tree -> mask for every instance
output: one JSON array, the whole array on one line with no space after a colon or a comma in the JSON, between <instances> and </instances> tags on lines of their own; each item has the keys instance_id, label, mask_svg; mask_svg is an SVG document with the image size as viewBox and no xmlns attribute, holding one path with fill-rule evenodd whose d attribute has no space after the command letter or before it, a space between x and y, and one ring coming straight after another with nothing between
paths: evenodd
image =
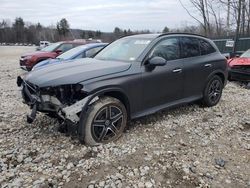
<instances>
[{"instance_id":1,"label":"tree","mask_svg":"<svg viewBox=\"0 0 250 188\"><path fill-rule=\"evenodd\" d=\"M88 31L88 38L93 38L94 36L93 32L92 31Z\"/></svg>"},{"instance_id":2,"label":"tree","mask_svg":"<svg viewBox=\"0 0 250 188\"><path fill-rule=\"evenodd\" d=\"M210 22L208 1L206 0L189 0L193 7L197 10L200 15L202 20L201 20L191 13L184 5L181 0L179 0L179 1L182 6L187 12L190 16L200 24L201 24L204 30L204 34L207 36L211 35L210 34Z\"/></svg>"},{"instance_id":3,"label":"tree","mask_svg":"<svg viewBox=\"0 0 250 188\"><path fill-rule=\"evenodd\" d=\"M102 34L100 30L97 30L95 33L95 37L98 38L100 38Z\"/></svg>"},{"instance_id":4,"label":"tree","mask_svg":"<svg viewBox=\"0 0 250 188\"><path fill-rule=\"evenodd\" d=\"M82 39L85 39L86 35L86 32L84 31L83 30L80 36Z\"/></svg>"},{"instance_id":5,"label":"tree","mask_svg":"<svg viewBox=\"0 0 250 188\"><path fill-rule=\"evenodd\" d=\"M38 22L36 26L37 31L41 31L43 27L42 26L39 22Z\"/></svg>"},{"instance_id":6,"label":"tree","mask_svg":"<svg viewBox=\"0 0 250 188\"><path fill-rule=\"evenodd\" d=\"M115 38L120 38L123 34L122 28L121 30L119 27L115 27L113 32L115 36Z\"/></svg>"},{"instance_id":7,"label":"tree","mask_svg":"<svg viewBox=\"0 0 250 188\"><path fill-rule=\"evenodd\" d=\"M128 33L126 29L123 31L123 35L126 36L128 35Z\"/></svg>"},{"instance_id":8,"label":"tree","mask_svg":"<svg viewBox=\"0 0 250 188\"><path fill-rule=\"evenodd\" d=\"M162 32L165 33L167 33L171 30L166 26L163 30Z\"/></svg>"},{"instance_id":9,"label":"tree","mask_svg":"<svg viewBox=\"0 0 250 188\"><path fill-rule=\"evenodd\" d=\"M8 26L8 24L6 20L2 20L0 23L0 29L3 28L9 27Z\"/></svg>"},{"instance_id":10,"label":"tree","mask_svg":"<svg viewBox=\"0 0 250 188\"><path fill-rule=\"evenodd\" d=\"M16 34L15 38L17 42L23 42L24 40L24 28L25 24L22 18L21 17L17 17L15 20L14 25L13 23L13 28L15 32L15 36Z\"/></svg>"},{"instance_id":11,"label":"tree","mask_svg":"<svg viewBox=\"0 0 250 188\"><path fill-rule=\"evenodd\" d=\"M240 29L241 14L242 4L242 0L239 0L238 5L238 10L237 23L235 35L234 39L235 37L234 41L235 41L233 50L234 54L236 52L236 48L238 40Z\"/></svg>"},{"instance_id":12,"label":"tree","mask_svg":"<svg viewBox=\"0 0 250 188\"><path fill-rule=\"evenodd\" d=\"M65 37L69 32L70 27L68 21L64 18L60 20L57 24L57 28L58 34L64 36Z\"/></svg>"}]
</instances>

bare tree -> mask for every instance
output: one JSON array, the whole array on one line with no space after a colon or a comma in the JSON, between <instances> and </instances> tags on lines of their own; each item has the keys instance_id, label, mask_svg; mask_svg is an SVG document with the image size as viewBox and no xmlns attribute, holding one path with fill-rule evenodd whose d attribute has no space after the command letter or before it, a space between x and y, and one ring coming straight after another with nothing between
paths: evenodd
<instances>
[{"instance_id":1,"label":"bare tree","mask_svg":"<svg viewBox=\"0 0 250 188\"><path fill-rule=\"evenodd\" d=\"M240 29L241 16L242 4L242 0L239 0L238 5L238 11L237 9L238 13L237 20L237 24L236 28L235 37L234 36L235 40L234 40L235 42L233 50L234 54L236 52L236 48L238 40Z\"/></svg>"},{"instance_id":2,"label":"bare tree","mask_svg":"<svg viewBox=\"0 0 250 188\"><path fill-rule=\"evenodd\" d=\"M208 4L207 0L189 0L192 5L199 13L202 19L203 20L201 20L191 13L187 8L182 2L181 0L179 0L179 1L182 6L190 16L198 22L202 26L204 30L204 34L209 37L211 29L210 31L209 15Z\"/></svg>"}]
</instances>

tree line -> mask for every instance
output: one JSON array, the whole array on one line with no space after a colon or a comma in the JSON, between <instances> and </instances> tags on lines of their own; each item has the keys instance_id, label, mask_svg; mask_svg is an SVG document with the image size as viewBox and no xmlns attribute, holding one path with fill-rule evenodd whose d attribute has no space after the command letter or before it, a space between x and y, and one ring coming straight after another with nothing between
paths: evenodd
<instances>
[{"instance_id":1,"label":"tree line","mask_svg":"<svg viewBox=\"0 0 250 188\"><path fill-rule=\"evenodd\" d=\"M115 40L118 38L125 36L142 33L150 33L150 30L136 31L132 31L129 29L122 29L118 27L115 27L113 32L107 33L109 32L102 32L99 30L95 31L89 30L71 29L68 21L64 18L58 21L56 25L44 26L39 23L34 24L29 22L25 22L21 17L17 17L13 23L9 20L4 20L0 21L0 43L22 43L39 44L39 41L48 41L53 42L65 40L84 39L90 39L88 38L96 39L100 39L105 42L110 42Z\"/></svg>"},{"instance_id":2,"label":"tree line","mask_svg":"<svg viewBox=\"0 0 250 188\"><path fill-rule=\"evenodd\" d=\"M183 0L179 0L180 3L187 12L198 24L192 25L183 25L182 27L169 29L167 26L161 32L181 32L201 34L210 38L217 38L234 37L236 42L240 36L250 36L250 0L189 0L191 6L184 5ZM110 42L124 36L143 33L151 33L150 30L133 31L129 29L122 29L118 27L114 28L113 32L103 32L99 30L95 31L89 30L71 29L68 21L64 17L54 25L44 26L39 23L33 24L35 23L25 22L21 17L17 17L12 23L10 20L0 20L0 42L13 43L27 43L38 44L39 41L46 40L52 42L63 40L82 39L87 39L91 38L96 39L100 39L106 42Z\"/></svg>"}]
</instances>

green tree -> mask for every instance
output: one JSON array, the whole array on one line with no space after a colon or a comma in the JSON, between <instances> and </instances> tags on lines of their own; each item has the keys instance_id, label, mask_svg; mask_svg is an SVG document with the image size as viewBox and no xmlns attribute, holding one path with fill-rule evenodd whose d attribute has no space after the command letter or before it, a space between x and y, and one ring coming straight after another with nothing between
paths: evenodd
<instances>
[{"instance_id":1,"label":"green tree","mask_svg":"<svg viewBox=\"0 0 250 188\"><path fill-rule=\"evenodd\" d=\"M64 18L62 19L57 23L57 28L56 26L58 34L64 36L64 37L68 34L70 27L68 21Z\"/></svg>"},{"instance_id":2,"label":"green tree","mask_svg":"<svg viewBox=\"0 0 250 188\"><path fill-rule=\"evenodd\" d=\"M23 42L24 40L24 28L25 24L22 18L20 17L18 17L14 20L16 21L13 23L13 28L15 32L15 38L17 42Z\"/></svg>"},{"instance_id":3,"label":"green tree","mask_svg":"<svg viewBox=\"0 0 250 188\"><path fill-rule=\"evenodd\" d=\"M165 33L167 33L171 30L166 26L163 30L162 32Z\"/></svg>"}]
</instances>

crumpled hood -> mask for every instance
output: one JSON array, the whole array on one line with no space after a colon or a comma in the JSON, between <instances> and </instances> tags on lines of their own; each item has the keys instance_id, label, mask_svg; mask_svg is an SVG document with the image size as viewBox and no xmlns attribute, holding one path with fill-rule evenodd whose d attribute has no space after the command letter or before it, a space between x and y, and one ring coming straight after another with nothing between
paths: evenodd
<instances>
[{"instance_id":1,"label":"crumpled hood","mask_svg":"<svg viewBox=\"0 0 250 188\"><path fill-rule=\"evenodd\" d=\"M68 84L74 84L91 79L107 75L125 71L129 69L131 65L131 63L115 61L106 61L88 58L80 59L75 60L71 63L55 63L55 64L31 71L24 79L29 82L41 87L56 86Z\"/></svg>"},{"instance_id":2,"label":"crumpled hood","mask_svg":"<svg viewBox=\"0 0 250 188\"><path fill-rule=\"evenodd\" d=\"M239 58L231 59L231 61L229 61L229 66L231 67L237 65L250 65L250 58L245 58L241 57Z\"/></svg>"}]
</instances>

